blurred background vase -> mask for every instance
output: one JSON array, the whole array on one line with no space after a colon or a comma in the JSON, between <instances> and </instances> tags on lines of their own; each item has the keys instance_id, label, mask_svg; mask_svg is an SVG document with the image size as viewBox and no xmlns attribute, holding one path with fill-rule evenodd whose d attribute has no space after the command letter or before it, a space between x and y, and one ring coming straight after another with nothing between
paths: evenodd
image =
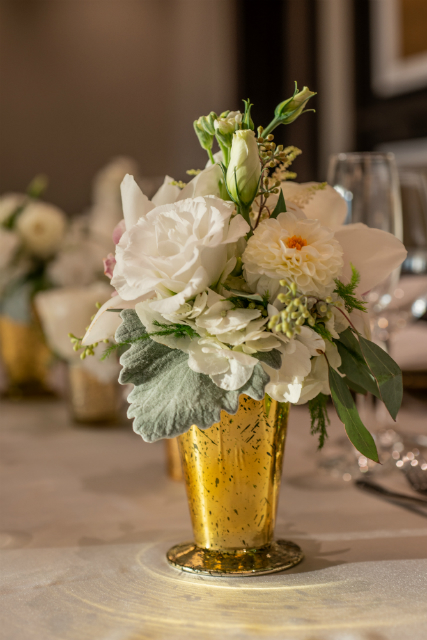
<instances>
[{"instance_id":1,"label":"blurred background vase","mask_svg":"<svg viewBox=\"0 0 427 640\"><path fill-rule=\"evenodd\" d=\"M171 438L165 440L166 464L166 469L168 477L173 480L179 482L183 480L183 474L180 453L179 449L178 438Z\"/></svg>"},{"instance_id":2,"label":"blurred background vase","mask_svg":"<svg viewBox=\"0 0 427 640\"><path fill-rule=\"evenodd\" d=\"M37 317L33 313L33 321L29 323L20 322L6 315L0 315L0 356L6 375L7 384L4 396L17 399L25 397L43 397L55 395L49 385L49 372L53 359L53 355L46 343L40 323Z\"/></svg>"},{"instance_id":3,"label":"blurred background vase","mask_svg":"<svg viewBox=\"0 0 427 640\"><path fill-rule=\"evenodd\" d=\"M298 546L283 541L273 542L273 538L280 485L289 409L289 405L272 401L268 396L260 402L242 395L237 415L232 416L223 411L220 422L205 431L195 425L178 438L194 535L194 543L187 543L175 546L168 553L168 559L171 564L186 571L216 575L248 575L256 573L268 573L284 569L294 565L303 558Z\"/></svg>"},{"instance_id":4,"label":"blurred background vase","mask_svg":"<svg viewBox=\"0 0 427 640\"><path fill-rule=\"evenodd\" d=\"M121 401L118 379L119 365L117 358L114 354L102 361L102 357L106 345L101 343L93 349L94 355L85 357L82 361L79 352L74 351L68 333L82 337L90 318L96 312L97 306L110 298L112 287L105 282L96 282L86 286L58 288L39 293L35 300L49 345L62 361L68 363L68 390L66 394L69 401L70 418L74 421L80 423L112 424L118 420Z\"/></svg>"},{"instance_id":5,"label":"blurred background vase","mask_svg":"<svg viewBox=\"0 0 427 640\"><path fill-rule=\"evenodd\" d=\"M117 422L119 415L119 407L120 403L119 392L119 386L116 379L105 381L101 380L87 369L83 364L77 363L69 364L69 396L70 414L75 423L92 424L113 424Z\"/></svg>"}]
</instances>

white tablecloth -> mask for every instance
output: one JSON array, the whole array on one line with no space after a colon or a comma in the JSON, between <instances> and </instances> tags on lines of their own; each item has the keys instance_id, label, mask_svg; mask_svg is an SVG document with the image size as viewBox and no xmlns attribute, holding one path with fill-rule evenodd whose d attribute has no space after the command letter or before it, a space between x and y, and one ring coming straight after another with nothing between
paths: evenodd
<instances>
[{"instance_id":1,"label":"white tablecloth","mask_svg":"<svg viewBox=\"0 0 427 640\"><path fill-rule=\"evenodd\" d=\"M24 405L3 402L0 412L2 439L0 556L2 564L1 586L3 595L0 632L3 640L176 640L180 639L287 640L425 640L427 636L427 519L360 492L350 483L317 475L316 440L310 436L307 410L292 408L276 536L298 542L307 558L293 570L269 576L233 579L190 576L167 566L164 552L175 543L192 539L184 486L168 479L164 472L164 443L146 444L129 428L80 428L70 425L63 403L28 403ZM402 410L400 428L422 429L425 416L419 411ZM344 432L334 419L328 446ZM408 490L402 475L391 480L398 489Z\"/></svg>"}]
</instances>

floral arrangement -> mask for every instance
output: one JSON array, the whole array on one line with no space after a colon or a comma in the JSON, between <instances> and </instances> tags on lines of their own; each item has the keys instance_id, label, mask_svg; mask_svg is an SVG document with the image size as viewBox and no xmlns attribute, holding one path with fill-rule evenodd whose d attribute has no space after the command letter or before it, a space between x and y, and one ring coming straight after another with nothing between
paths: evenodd
<instances>
[{"instance_id":1,"label":"floral arrangement","mask_svg":"<svg viewBox=\"0 0 427 640\"><path fill-rule=\"evenodd\" d=\"M30 184L26 193L11 193L3 195L0 199L0 309L2 314L7 315L17 321L27 323L31 321L33 296L39 291L52 286L47 273L48 267L62 246L67 228L67 221L64 212L55 206L40 200L48 182L43 176L37 176Z\"/></svg>"},{"instance_id":2,"label":"floral arrangement","mask_svg":"<svg viewBox=\"0 0 427 640\"><path fill-rule=\"evenodd\" d=\"M187 185L168 178L150 202L130 174L125 177L121 185L124 218L115 231L116 252L108 257L106 270L117 293L100 308L81 343L85 357L103 340L110 343L105 354L122 349L120 382L135 384L128 398L135 429L147 442L182 434L195 424L202 430L219 421L221 410L235 414L241 393L260 401L267 395L275 401L309 405L313 433L318 433L321 446L326 436L327 414L326 407L329 394L351 441L362 454L378 462L375 443L359 418L351 391L369 392L381 399L394 419L402 399L401 371L391 358L370 339L363 295L402 263L407 251L393 235L358 224L343 226L347 203L326 183L297 184L289 167L300 151L294 147L275 146L273 132L280 124L290 124L303 113L312 94L307 87L276 107L272 122L255 130L248 100L243 113L232 111L200 117L193 127L209 159L205 170L188 172L195 176ZM215 140L220 150L213 154Z\"/></svg>"}]
</instances>

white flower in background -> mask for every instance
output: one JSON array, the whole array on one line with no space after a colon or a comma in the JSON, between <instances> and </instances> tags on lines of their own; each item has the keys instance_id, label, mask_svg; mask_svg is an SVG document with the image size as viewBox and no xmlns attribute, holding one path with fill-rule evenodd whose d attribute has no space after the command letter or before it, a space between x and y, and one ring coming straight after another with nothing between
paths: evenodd
<instances>
[{"instance_id":1,"label":"white flower in background","mask_svg":"<svg viewBox=\"0 0 427 640\"><path fill-rule=\"evenodd\" d=\"M9 217L20 207L25 204L28 198L25 194L15 193L6 193L0 197L0 225L6 222Z\"/></svg>"},{"instance_id":2,"label":"white flower in background","mask_svg":"<svg viewBox=\"0 0 427 640\"><path fill-rule=\"evenodd\" d=\"M151 305L163 313L173 313L189 299L204 291L210 286L217 283L227 263L227 244L235 242L249 231L249 227L241 216L232 217L233 207L213 195L178 201L174 204L160 206L139 217L138 222L123 235L116 249L116 262L112 283L121 297L126 300L133 300L152 291L156 291L161 299ZM138 207L138 194L132 198L132 206Z\"/></svg>"},{"instance_id":3,"label":"white flower in background","mask_svg":"<svg viewBox=\"0 0 427 640\"><path fill-rule=\"evenodd\" d=\"M130 158L124 157L117 157L100 170L96 175L93 182L92 191L92 197L93 203L88 213L88 225L90 234L103 247L103 255L105 255L113 249L112 236L114 229L123 217L122 211L121 200L120 186L123 179L128 173L137 175L138 169L136 162Z\"/></svg>"},{"instance_id":4,"label":"white flower in background","mask_svg":"<svg viewBox=\"0 0 427 640\"><path fill-rule=\"evenodd\" d=\"M243 116L240 111L231 111L224 117L220 117L214 121L214 128L224 135L230 134L235 132L239 125L242 121Z\"/></svg>"},{"instance_id":5,"label":"white flower in background","mask_svg":"<svg viewBox=\"0 0 427 640\"><path fill-rule=\"evenodd\" d=\"M83 335L88 318L93 314L97 302L101 303L110 297L112 291L111 286L101 283L96 283L85 287L70 287L54 289L38 293L35 297L36 306L48 344L55 353L70 364L77 364L88 371L101 382L106 383L118 378L119 364L115 358L111 357L104 361L100 360L106 346L101 343L95 349L95 357L86 358L82 361L78 352L74 352L68 335L69 331L78 336ZM110 315L119 315L111 313Z\"/></svg>"},{"instance_id":6,"label":"white flower in background","mask_svg":"<svg viewBox=\"0 0 427 640\"><path fill-rule=\"evenodd\" d=\"M236 131L233 136L231 151L230 162L227 171L227 186L230 193L236 202L240 200L243 204L251 204L258 190L261 170L258 148L254 132L250 129Z\"/></svg>"},{"instance_id":7,"label":"white flower in background","mask_svg":"<svg viewBox=\"0 0 427 640\"><path fill-rule=\"evenodd\" d=\"M59 252L53 260L47 265L47 272L50 279L55 286L63 287L82 286L93 282L102 276L102 260L105 254L104 245L99 243L99 236L89 233L87 216L81 215L73 218L69 224Z\"/></svg>"},{"instance_id":8,"label":"white flower in background","mask_svg":"<svg viewBox=\"0 0 427 640\"><path fill-rule=\"evenodd\" d=\"M93 181L92 195L94 204L104 205L116 204L120 207L121 203L120 192L120 186L123 179L127 174L138 175L138 167L136 161L131 158L122 156L124 157L116 157L97 173Z\"/></svg>"},{"instance_id":9,"label":"white flower in background","mask_svg":"<svg viewBox=\"0 0 427 640\"><path fill-rule=\"evenodd\" d=\"M12 231L0 228L0 269L3 269L8 266L12 259L20 243L20 240L17 234Z\"/></svg>"},{"instance_id":10,"label":"white flower in background","mask_svg":"<svg viewBox=\"0 0 427 640\"><path fill-rule=\"evenodd\" d=\"M329 229L320 225L319 221L307 219L302 213L287 212L281 214L275 219L269 219L262 221L249 240L243 256L244 272L248 284L255 290L261 276L265 276L273 281L272 286L277 288L277 281L287 279L296 283L298 291L307 295L328 296L335 288L334 279L340 276L343 266L343 252L338 241L334 237L334 233ZM268 289L268 281L264 278L264 284Z\"/></svg>"},{"instance_id":11,"label":"white flower in background","mask_svg":"<svg viewBox=\"0 0 427 640\"><path fill-rule=\"evenodd\" d=\"M83 335L89 318L94 314L97 302L103 303L110 298L112 290L110 285L102 283L95 283L89 286L81 287L68 287L53 289L35 294L35 304L40 317L45 335L50 347L62 358L68 361L79 360L79 354L73 351L73 347L68 336L69 331L78 337Z\"/></svg>"},{"instance_id":12,"label":"white flower in background","mask_svg":"<svg viewBox=\"0 0 427 640\"><path fill-rule=\"evenodd\" d=\"M18 217L16 223L16 230L21 238L26 249L33 255L46 260L58 251L64 238L66 227L66 216L60 209L54 206L43 202L34 201L29 203Z\"/></svg>"}]
</instances>

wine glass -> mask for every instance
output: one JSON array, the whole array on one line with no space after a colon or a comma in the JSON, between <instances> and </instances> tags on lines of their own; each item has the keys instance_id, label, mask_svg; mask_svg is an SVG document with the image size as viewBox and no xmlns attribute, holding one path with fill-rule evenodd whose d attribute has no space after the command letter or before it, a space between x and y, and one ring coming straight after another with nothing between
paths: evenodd
<instances>
[{"instance_id":1,"label":"wine glass","mask_svg":"<svg viewBox=\"0 0 427 640\"><path fill-rule=\"evenodd\" d=\"M348 208L345 224L356 223L363 223L370 227L388 232L403 240L403 224L399 177L393 153L387 153L365 152L367 153L340 153L329 158L328 182L344 197ZM389 338L389 321L384 313L392 301L396 290L400 274L400 267L395 270L383 281L366 294L371 324L372 339L386 349ZM382 411L382 406L369 396L358 395L357 402L362 419L367 427L375 434L377 445L382 451L384 460L397 435L392 429L385 429L386 420ZM344 452L341 467L344 479L354 475L358 468L363 472L370 471L375 465L353 450L347 457ZM347 470L344 462L347 458ZM352 455L356 453L356 461Z\"/></svg>"},{"instance_id":2,"label":"wine glass","mask_svg":"<svg viewBox=\"0 0 427 640\"><path fill-rule=\"evenodd\" d=\"M328 181L346 200L348 208L345 224L354 223L363 223L370 227L388 232L403 240L403 228L402 211L399 176L393 153L367 152L365 153L342 153L332 156L329 164ZM400 275L400 266L390 274L386 279L371 290L366 296L371 323L372 338L382 346L387 346L390 333L384 330L388 328L388 321L383 312L392 301Z\"/></svg>"}]
</instances>

